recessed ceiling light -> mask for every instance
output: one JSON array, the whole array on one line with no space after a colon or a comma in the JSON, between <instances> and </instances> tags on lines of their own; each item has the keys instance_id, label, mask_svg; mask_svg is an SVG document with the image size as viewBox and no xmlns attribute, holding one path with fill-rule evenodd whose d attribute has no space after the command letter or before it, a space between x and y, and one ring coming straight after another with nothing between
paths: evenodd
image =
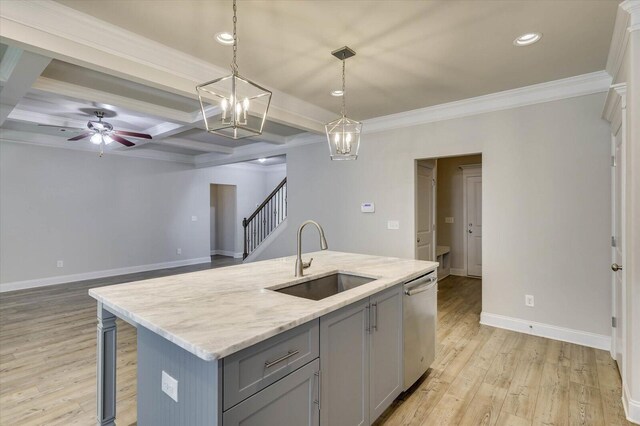
<instances>
[{"instance_id":1,"label":"recessed ceiling light","mask_svg":"<svg viewBox=\"0 0 640 426\"><path fill-rule=\"evenodd\" d=\"M257 160L261 163L264 163L266 160L266 158L260 158Z\"/></svg>"},{"instance_id":2,"label":"recessed ceiling light","mask_svg":"<svg viewBox=\"0 0 640 426\"><path fill-rule=\"evenodd\" d=\"M224 45L232 45L234 40L233 39L233 34L232 34L228 32L218 32L215 37L218 42Z\"/></svg>"},{"instance_id":3,"label":"recessed ceiling light","mask_svg":"<svg viewBox=\"0 0 640 426\"><path fill-rule=\"evenodd\" d=\"M340 97L344 94L342 90L333 90L332 92L331 90L331 95L335 97Z\"/></svg>"},{"instance_id":4,"label":"recessed ceiling light","mask_svg":"<svg viewBox=\"0 0 640 426\"><path fill-rule=\"evenodd\" d=\"M514 45L519 46L527 46L535 43L539 41L542 37L542 33L536 32L529 32L531 33L526 33L516 38L513 42Z\"/></svg>"}]
</instances>

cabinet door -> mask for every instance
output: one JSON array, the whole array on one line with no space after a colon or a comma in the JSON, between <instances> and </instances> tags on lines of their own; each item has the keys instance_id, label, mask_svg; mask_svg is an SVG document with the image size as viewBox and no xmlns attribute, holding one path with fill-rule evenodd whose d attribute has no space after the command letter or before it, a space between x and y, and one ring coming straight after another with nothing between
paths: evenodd
<instances>
[{"instance_id":1,"label":"cabinet door","mask_svg":"<svg viewBox=\"0 0 640 426\"><path fill-rule=\"evenodd\" d=\"M317 359L312 362L290 374L223 413L223 426L233 426L317 426L319 422L318 394L319 390L319 360Z\"/></svg>"},{"instance_id":2,"label":"cabinet door","mask_svg":"<svg viewBox=\"0 0 640 426\"><path fill-rule=\"evenodd\" d=\"M320 321L320 334L321 384L321 409L320 418L322 426L346 426L369 425L369 301L367 299L346 307L322 317Z\"/></svg>"},{"instance_id":3,"label":"cabinet door","mask_svg":"<svg viewBox=\"0 0 640 426\"><path fill-rule=\"evenodd\" d=\"M400 285L370 297L371 313L370 358L370 374L371 422L379 417L401 392L403 384L403 341L402 286Z\"/></svg>"}]
</instances>

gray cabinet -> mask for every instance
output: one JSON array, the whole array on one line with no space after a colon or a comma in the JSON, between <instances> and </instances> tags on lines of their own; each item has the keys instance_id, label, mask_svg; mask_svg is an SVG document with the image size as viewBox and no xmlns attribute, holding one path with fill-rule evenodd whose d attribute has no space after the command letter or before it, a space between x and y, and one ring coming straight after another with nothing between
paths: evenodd
<instances>
[{"instance_id":1,"label":"gray cabinet","mask_svg":"<svg viewBox=\"0 0 640 426\"><path fill-rule=\"evenodd\" d=\"M402 291L401 287L395 287L370 297L371 316L372 322L370 338L370 408L372 421L379 417L401 392L403 384L403 371L402 367L403 355L403 336Z\"/></svg>"},{"instance_id":2,"label":"gray cabinet","mask_svg":"<svg viewBox=\"0 0 640 426\"><path fill-rule=\"evenodd\" d=\"M368 425L375 421L400 393L402 388L402 286L399 285L372 296L360 302L348 306L325 316L320 319L320 353L322 376L321 422L322 426L343 426Z\"/></svg>"},{"instance_id":3,"label":"gray cabinet","mask_svg":"<svg viewBox=\"0 0 640 426\"><path fill-rule=\"evenodd\" d=\"M319 360L317 359L297 370L228 410L223 413L223 426L317 426L319 422L318 394L319 390Z\"/></svg>"},{"instance_id":4,"label":"gray cabinet","mask_svg":"<svg viewBox=\"0 0 640 426\"><path fill-rule=\"evenodd\" d=\"M320 321L320 355L322 375L321 416L321 425L326 426L346 426L369 425L369 310L369 300L365 299L322 317Z\"/></svg>"}]
</instances>

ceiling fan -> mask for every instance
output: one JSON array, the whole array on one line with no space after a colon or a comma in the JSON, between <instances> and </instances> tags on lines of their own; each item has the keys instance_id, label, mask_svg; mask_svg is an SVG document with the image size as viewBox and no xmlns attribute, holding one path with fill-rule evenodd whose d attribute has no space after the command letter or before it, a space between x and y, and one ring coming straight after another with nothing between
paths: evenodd
<instances>
[{"instance_id":1,"label":"ceiling fan","mask_svg":"<svg viewBox=\"0 0 640 426\"><path fill-rule=\"evenodd\" d=\"M90 141L95 144L103 146L111 143L115 141L128 147L134 146L136 144L121 136L126 136L145 139L152 139L151 135L147 134L127 131L115 130L111 124L103 120L105 113L102 111L95 111L94 113L98 120L90 120L87 124L87 131L77 136L68 139L68 141L75 141L90 137Z\"/></svg>"}]
</instances>

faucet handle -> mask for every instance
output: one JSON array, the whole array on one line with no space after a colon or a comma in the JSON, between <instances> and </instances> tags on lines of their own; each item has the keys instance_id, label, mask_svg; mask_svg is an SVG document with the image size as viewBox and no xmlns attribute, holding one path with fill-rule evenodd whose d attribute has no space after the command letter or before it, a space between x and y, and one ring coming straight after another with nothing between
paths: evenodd
<instances>
[{"instance_id":1,"label":"faucet handle","mask_svg":"<svg viewBox=\"0 0 640 426\"><path fill-rule=\"evenodd\" d=\"M302 265L304 270L305 269L306 269L310 267L312 263L313 259L314 258L310 258L309 262L305 262L303 261Z\"/></svg>"}]
</instances>

